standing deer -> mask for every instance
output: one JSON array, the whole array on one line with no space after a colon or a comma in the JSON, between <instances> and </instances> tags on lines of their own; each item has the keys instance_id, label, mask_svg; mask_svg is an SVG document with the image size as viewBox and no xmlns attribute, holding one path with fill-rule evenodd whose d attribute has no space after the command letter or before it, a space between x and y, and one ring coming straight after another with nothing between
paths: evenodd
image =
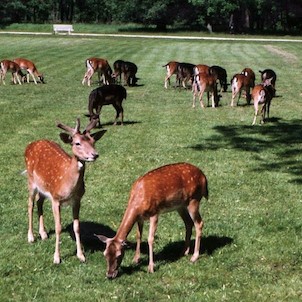
<instances>
[{"instance_id":1,"label":"standing deer","mask_svg":"<svg viewBox=\"0 0 302 302\"><path fill-rule=\"evenodd\" d=\"M254 102L254 117L252 125L256 124L256 119L259 112L259 105L262 105L261 112L261 118L260 123L262 124L264 123L265 115L269 118L270 106L272 98L275 96L275 89L272 83L273 78L271 78L263 81L263 83L255 86L252 91L252 98Z\"/></svg>"},{"instance_id":2,"label":"standing deer","mask_svg":"<svg viewBox=\"0 0 302 302\"><path fill-rule=\"evenodd\" d=\"M123 125L124 114L124 110L122 104L123 100L127 98L127 93L126 89L122 86L117 84L108 84L110 85L105 85L92 90L89 96L88 108L89 114L86 115L92 120L94 119L98 121L98 126L101 127L100 118L100 114L101 110L104 105L112 105L116 111L116 115L115 119L114 124L115 126L119 117L121 116L121 125Z\"/></svg>"},{"instance_id":3,"label":"standing deer","mask_svg":"<svg viewBox=\"0 0 302 302\"><path fill-rule=\"evenodd\" d=\"M136 180L131 189L128 205L120 226L114 238L108 238L102 235L95 235L102 241L106 243L106 247L104 254L107 261L107 278L115 278L124 255L125 240L136 222L138 226L136 251L133 262L138 263L140 259L140 247L144 220L149 220L150 222L148 241L149 249L149 262L148 271L154 273L153 248L154 238L160 213L177 210L184 222L186 230L184 255L189 255L190 241L193 225L195 226L196 236L194 252L191 258L191 262L195 262L198 258L199 254L203 224L199 211L199 204L202 197L208 198L207 179L200 169L188 163L177 163L164 166L149 172Z\"/></svg>"},{"instance_id":4,"label":"standing deer","mask_svg":"<svg viewBox=\"0 0 302 302\"><path fill-rule=\"evenodd\" d=\"M2 81L3 85L5 85L5 81L6 73L10 71L11 71L12 75L13 83L17 85L17 81L21 86L21 82L19 78L20 72L20 66L16 63L12 61L8 60L2 60L0 63L0 80Z\"/></svg>"},{"instance_id":5,"label":"standing deer","mask_svg":"<svg viewBox=\"0 0 302 302\"><path fill-rule=\"evenodd\" d=\"M165 77L164 86L167 90L169 84L170 87L170 79L174 74L177 75L178 71L178 65L179 63L175 61L171 61L166 64L162 66L166 68L167 73Z\"/></svg>"},{"instance_id":6,"label":"standing deer","mask_svg":"<svg viewBox=\"0 0 302 302\"><path fill-rule=\"evenodd\" d=\"M82 81L82 85L85 85L86 81L88 86L92 85L91 84L91 79L93 75L93 74L97 72L98 76L98 81L100 84L101 80L101 76L102 78L103 84L107 85L113 82L112 75L112 70L110 66L108 61L105 59L92 57L85 60L86 71Z\"/></svg>"},{"instance_id":7,"label":"standing deer","mask_svg":"<svg viewBox=\"0 0 302 302\"><path fill-rule=\"evenodd\" d=\"M34 242L33 225L33 213L34 201L37 201L38 214L39 220L39 233L43 241L48 237L44 227L43 216L43 204L46 197L51 200L55 226L56 241L55 246L54 263L58 265L61 261L59 248L60 242L61 225L60 210L62 205L69 204L72 206L73 220L73 228L75 235L77 251L77 256L82 263L86 260L82 250L80 239L80 225L79 220L80 202L85 191L84 182L85 162L93 162L99 157L94 147L95 141L101 137L95 138L97 134L90 135L90 130L95 127L96 121L92 121L81 134L80 129L80 121L78 118L75 129L60 123L56 125L68 133L61 133L60 136L63 142L71 144L73 156L68 155L57 143L47 140L40 140L30 143L25 150L25 159L28 177L28 187L29 191L28 206L29 227L28 230L28 242Z\"/></svg>"},{"instance_id":8,"label":"standing deer","mask_svg":"<svg viewBox=\"0 0 302 302\"><path fill-rule=\"evenodd\" d=\"M44 75L39 72L38 71L34 63L31 61L27 59L22 58L19 58L12 60L20 66L21 70L26 70L27 74L26 76L27 80L27 83L29 83L29 76L30 74L35 84L37 84L37 81L35 77L37 77L41 83L45 83L44 80Z\"/></svg>"},{"instance_id":9,"label":"standing deer","mask_svg":"<svg viewBox=\"0 0 302 302\"><path fill-rule=\"evenodd\" d=\"M219 102L221 95L218 94L217 89L217 79L216 75L211 75L204 73L200 73L194 76L193 89L193 100L192 107L195 108L195 103L197 94L199 94L199 99L201 107L202 108L204 108L203 100L202 99L204 92L207 92L208 104L209 106L209 93L211 93L212 107L213 108L218 107Z\"/></svg>"}]
</instances>

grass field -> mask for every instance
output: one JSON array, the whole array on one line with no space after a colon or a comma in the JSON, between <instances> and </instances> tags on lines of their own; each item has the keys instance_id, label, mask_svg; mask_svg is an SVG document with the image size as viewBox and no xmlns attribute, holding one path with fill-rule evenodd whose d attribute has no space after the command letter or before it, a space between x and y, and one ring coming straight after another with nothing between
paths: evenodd
<instances>
[{"instance_id":1,"label":"grass field","mask_svg":"<svg viewBox=\"0 0 302 302\"><path fill-rule=\"evenodd\" d=\"M0 59L25 57L34 61L39 71L44 73L46 84L10 85L8 76L6 86L0 86L1 129L0 162L1 199L0 204L0 301L302 301L302 260L301 241L302 237L301 154L302 121L301 116L302 95L301 80L302 43L196 41L123 38L84 38L61 36L38 37L1 35ZM73 127L76 117L81 117L82 125L86 124L88 94L96 83L91 88L81 85L85 58L92 56L107 58L111 64L117 59L133 61L138 65L139 87L127 87L128 97L124 103L125 126L112 126L115 112L111 106L103 108L101 118L107 133L96 145L101 157L94 163L86 164L86 191L81 207L82 236L87 262L81 265L75 255L75 243L70 232L72 220L71 208L62 208L62 222L64 231L61 237L62 265L52 264L55 240L53 219L49 201L45 205L45 223L51 238L43 242L38 238L34 244L27 244L27 179L19 174L25 168L23 155L26 145L33 140L45 138L59 142L59 129L54 125L57 120ZM208 178L210 198L201 202L200 210L205 222L200 259L192 265L187 257L180 257L185 231L182 221L175 212L161 216L156 236L155 249L156 270L154 274L147 274L148 255L146 243L143 247L143 261L138 265L132 265L134 249L127 250L122 265L120 277L112 281L105 279L106 265L102 247L91 234L117 231L126 205L131 185L141 174L162 165L181 161L191 162L201 168ZM191 109L192 95L190 91L172 88L165 90L163 86L165 71L162 65L173 60L224 66L229 77L248 66L256 71L259 83L259 69L272 68L277 72L277 97L272 100L270 120L266 124L251 126L253 118L253 106L246 106L243 98L238 107L230 108L231 92L223 93L220 108ZM132 242L136 241L134 229L127 238ZM146 242L148 228L146 224L144 236ZM69 153L71 147L63 146Z\"/></svg>"}]
</instances>

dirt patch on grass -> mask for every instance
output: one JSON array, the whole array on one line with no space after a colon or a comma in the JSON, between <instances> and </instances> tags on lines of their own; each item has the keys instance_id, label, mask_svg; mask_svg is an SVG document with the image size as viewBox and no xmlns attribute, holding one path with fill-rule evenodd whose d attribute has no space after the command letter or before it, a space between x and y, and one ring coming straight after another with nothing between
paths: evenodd
<instances>
[{"instance_id":1,"label":"dirt patch on grass","mask_svg":"<svg viewBox=\"0 0 302 302\"><path fill-rule=\"evenodd\" d=\"M265 45L264 47L270 52L277 55L278 56L282 58L285 62L290 63L296 63L298 61L298 57L295 55L286 51L281 48L275 46L269 45Z\"/></svg>"}]
</instances>

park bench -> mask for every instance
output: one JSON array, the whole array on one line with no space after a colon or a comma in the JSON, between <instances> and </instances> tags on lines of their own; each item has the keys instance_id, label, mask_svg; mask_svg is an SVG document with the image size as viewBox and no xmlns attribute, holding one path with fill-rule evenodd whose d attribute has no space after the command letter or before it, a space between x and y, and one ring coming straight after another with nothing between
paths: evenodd
<instances>
[{"instance_id":1,"label":"park bench","mask_svg":"<svg viewBox=\"0 0 302 302\"><path fill-rule=\"evenodd\" d=\"M73 27L72 25L64 24L54 24L53 26L53 30L55 34L59 33L60 32L68 32L69 35L72 31L74 31Z\"/></svg>"}]
</instances>

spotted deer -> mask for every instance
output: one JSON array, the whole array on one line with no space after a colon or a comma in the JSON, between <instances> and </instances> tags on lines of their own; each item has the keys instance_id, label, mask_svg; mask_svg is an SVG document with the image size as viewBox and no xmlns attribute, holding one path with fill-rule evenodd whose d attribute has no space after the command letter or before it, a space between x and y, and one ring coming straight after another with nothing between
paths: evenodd
<instances>
[{"instance_id":1,"label":"spotted deer","mask_svg":"<svg viewBox=\"0 0 302 302\"><path fill-rule=\"evenodd\" d=\"M137 224L137 242L134 262L138 263L140 259L140 249L144 220L149 220L150 222L148 241L149 249L149 260L148 271L154 273L153 246L155 233L158 223L159 215L162 213L176 210L184 221L186 230L184 254L188 255L190 251L190 241L193 226L195 226L196 234L195 246L193 254L191 258L191 262L195 262L199 257L201 238L203 225L203 221L199 212L199 205L202 197L208 198L208 190L206 177L200 169L188 163L176 163L160 167L151 171L137 179L132 187L128 204L121 223L114 238L108 238L102 235L95 235L102 241L106 243L106 247L104 254L107 261L107 268L106 277L112 279L117 277L119 267L122 261L124 254L124 248L127 237L136 222Z\"/></svg>"},{"instance_id":2,"label":"spotted deer","mask_svg":"<svg viewBox=\"0 0 302 302\"><path fill-rule=\"evenodd\" d=\"M54 263L57 264L61 263L59 244L60 245L61 222L60 213L62 205L69 204L72 206L73 220L73 228L76 240L77 256L81 262L85 262L85 257L82 250L80 239L80 224L79 220L80 202L85 192L84 182L85 162L93 162L98 158L98 154L94 146L96 140L99 139L104 132L100 133L90 134L90 130L95 127L96 121L91 121L84 131L80 133L80 121L78 118L74 129L58 122L57 126L67 132L59 134L64 143L71 144L72 150L72 156L66 153L58 144L53 141L47 140L40 140L32 142L26 147L25 154L25 161L27 170L29 195L28 202L28 216L29 220L28 233L28 242L34 242L33 223L33 207L36 200L39 220L39 233L43 241L48 237L44 226L43 215L43 203L46 198L50 199L52 204L52 208L55 224L55 234L56 238L55 243Z\"/></svg>"}]
</instances>

